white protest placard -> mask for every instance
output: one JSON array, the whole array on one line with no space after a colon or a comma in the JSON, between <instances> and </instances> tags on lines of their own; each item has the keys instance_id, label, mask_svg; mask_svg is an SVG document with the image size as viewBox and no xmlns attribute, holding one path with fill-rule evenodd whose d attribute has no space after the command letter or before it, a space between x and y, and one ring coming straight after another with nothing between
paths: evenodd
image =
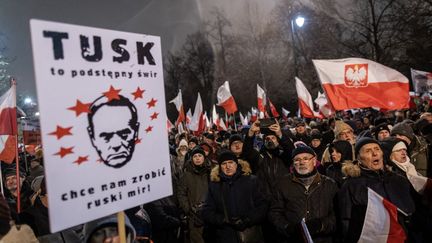
<instances>
[{"instance_id":1,"label":"white protest placard","mask_svg":"<svg viewBox=\"0 0 432 243\"><path fill-rule=\"evenodd\" d=\"M413 69L411 69L411 75L415 92L420 93L428 93L432 92L432 73Z\"/></svg>"},{"instance_id":2,"label":"white protest placard","mask_svg":"<svg viewBox=\"0 0 432 243\"><path fill-rule=\"evenodd\" d=\"M80 224L154 200L171 195L172 189L169 158L161 48L160 37L37 20L30 20L31 33L36 81L40 113L51 231L54 232Z\"/></svg>"}]
</instances>

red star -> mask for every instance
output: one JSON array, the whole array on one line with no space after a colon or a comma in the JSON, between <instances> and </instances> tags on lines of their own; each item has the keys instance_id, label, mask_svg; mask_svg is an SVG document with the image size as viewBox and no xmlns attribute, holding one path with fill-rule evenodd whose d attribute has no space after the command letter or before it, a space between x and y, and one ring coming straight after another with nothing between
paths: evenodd
<instances>
[{"instance_id":1,"label":"red star","mask_svg":"<svg viewBox=\"0 0 432 243\"><path fill-rule=\"evenodd\" d=\"M84 162L88 161L88 156L79 156L78 159L73 162L74 163L78 164L79 165L83 163Z\"/></svg>"},{"instance_id":2,"label":"red star","mask_svg":"<svg viewBox=\"0 0 432 243\"><path fill-rule=\"evenodd\" d=\"M48 134L49 135L53 135L57 136L57 139L61 139L64 136L68 135L72 135L73 134L69 131L73 128L72 127L68 127L64 128L60 126L57 125L56 129L57 130Z\"/></svg>"},{"instance_id":3,"label":"red star","mask_svg":"<svg viewBox=\"0 0 432 243\"><path fill-rule=\"evenodd\" d=\"M78 116L82 113L90 113L90 109L89 108L91 104L92 103L83 103L79 100L77 100L76 105L72 107L66 108L69 110L75 111L76 115L77 116Z\"/></svg>"},{"instance_id":4,"label":"red star","mask_svg":"<svg viewBox=\"0 0 432 243\"><path fill-rule=\"evenodd\" d=\"M139 138L138 137L135 141L135 144L137 144L141 143L141 139Z\"/></svg>"},{"instance_id":5,"label":"red star","mask_svg":"<svg viewBox=\"0 0 432 243\"><path fill-rule=\"evenodd\" d=\"M148 133L152 131L153 127L154 126L149 126L147 127L149 128L145 129L146 133Z\"/></svg>"},{"instance_id":6,"label":"red star","mask_svg":"<svg viewBox=\"0 0 432 243\"><path fill-rule=\"evenodd\" d=\"M122 89L118 89L116 90L111 84L109 91L103 93L108 99L108 101L110 101L114 99L118 100L120 99L119 94L121 90Z\"/></svg>"},{"instance_id":7,"label":"red star","mask_svg":"<svg viewBox=\"0 0 432 243\"><path fill-rule=\"evenodd\" d=\"M157 100L156 100L152 98L148 103L147 101L148 108L155 107Z\"/></svg>"},{"instance_id":8,"label":"red star","mask_svg":"<svg viewBox=\"0 0 432 243\"><path fill-rule=\"evenodd\" d=\"M71 154L74 152L72 151L74 147L71 147L67 148L61 147L59 152L58 152L53 155L58 155L62 158L69 154Z\"/></svg>"},{"instance_id":9,"label":"red star","mask_svg":"<svg viewBox=\"0 0 432 243\"><path fill-rule=\"evenodd\" d=\"M151 120L157 119L157 118L159 114L160 113L155 112L150 116Z\"/></svg>"},{"instance_id":10,"label":"red star","mask_svg":"<svg viewBox=\"0 0 432 243\"><path fill-rule=\"evenodd\" d=\"M135 100L139 98L143 98L142 94L146 91L145 90L141 90L138 86L137 89L135 92L131 93L134 97L134 101Z\"/></svg>"}]
</instances>

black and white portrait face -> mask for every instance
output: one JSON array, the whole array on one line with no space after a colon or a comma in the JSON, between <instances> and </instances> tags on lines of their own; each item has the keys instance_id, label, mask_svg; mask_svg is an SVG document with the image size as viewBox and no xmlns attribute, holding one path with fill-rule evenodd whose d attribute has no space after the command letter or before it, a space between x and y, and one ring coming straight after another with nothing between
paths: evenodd
<instances>
[{"instance_id":1,"label":"black and white portrait face","mask_svg":"<svg viewBox=\"0 0 432 243\"><path fill-rule=\"evenodd\" d=\"M106 98L102 97L95 101L90 108L91 112L88 116L89 120L88 132L93 146L96 150L101 160L110 167L119 168L125 165L131 160L135 146L135 142L138 136L139 123L137 121L137 111L135 107L127 98L120 96L120 100L113 100L103 103L98 101Z\"/></svg>"}]
</instances>

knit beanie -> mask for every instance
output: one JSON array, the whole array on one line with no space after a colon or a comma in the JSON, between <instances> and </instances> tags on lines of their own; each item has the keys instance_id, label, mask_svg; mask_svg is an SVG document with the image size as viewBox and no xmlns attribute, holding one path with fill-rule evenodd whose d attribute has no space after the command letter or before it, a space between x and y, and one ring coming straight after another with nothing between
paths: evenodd
<instances>
[{"instance_id":1,"label":"knit beanie","mask_svg":"<svg viewBox=\"0 0 432 243\"><path fill-rule=\"evenodd\" d=\"M386 123L382 123L378 125L372 130L372 131L374 135L375 139L378 139L378 135L380 131L387 130L390 134L390 128L388 124Z\"/></svg>"},{"instance_id":2,"label":"knit beanie","mask_svg":"<svg viewBox=\"0 0 432 243\"><path fill-rule=\"evenodd\" d=\"M198 154L202 154L205 158L205 153L203 149L200 147L198 146L192 150L190 154L190 158L193 158L194 155L200 153Z\"/></svg>"},{"instance_id":3,"label":"knit beanie","mask_svg":"<svg viewBox=\"0 0 432 243\"><path fill-rule=\"evenodd\" d=\"M224 151L220 153L218 157L218 161L219 165L225 161L232 160L237 163L238 163L238 160L236 156L232 151L228 150L224 150Z\"/></svg>"},{"instance_id":4,"label":"knit beanie","mask_svg":"<svg viewBox=\"0 0 432 243\"><path fill-rule=\"evenodd\" d=\"M352 131L353 133L354 131L351 126L344 122L339 120L338 119L335 123L335 127L334 132L335 134L335 138L338 138L340 133L345 130L347 130L347 129Z\"/></svg>"},{"instance_id":5,"label":"knit beanie","mask_svg":"<svg viewBox=\"0 0 432 243\"><path fill-rule=\"evenodd\" d=\"M243 139L241 135L237 134L234 134L230 136L229 141L229 148L231 148L232 143L236 141L240 141L243 142Z\"/></svg>"},{"instance_id":6,"label":"knit beanie","mask_svg":"<svg viewBox=\"0 0 432 243\"><path fill-rule=\"evenodd\" d=\"M364 145L374 143L380 145L378 141L372 138L368 137L363 137L357 141L355 145L355 153L356 159L358 155L360 150Z\"/></svg>"},{"instance_id":7,"label":"knit beanie","mask_svg":"<svg viewBox=\"0 0 432 243\"><path fill-rule=\"evenodd\" d=\"M407 149L407 147L403 140L400 139L395 137L387 137L389 138L385 138L382 142L381 140L380 144L384 154L384 159L388 162L390 162L390 156L393 151L394 150L395 150L396 145L398 144L399 147L401 142Z\"/></svg>"},{"instance_id":8,"label":"knit beanie","mask_svg":"<svg viewBox=\"0 0 432 243\"><path fill-rule=\"evenodd\" d=\"M306 153L310 154L314 156L316 156L316 154L312 148L308 146L297 146L292 152L292 158L293 160L295 156L302 153Z\"/></svg>"},{"instance_id":9,"label":"knit beanie","mask_svg":"<svg viewBox=\"0 0 432 243\"><path fill-rule=\"evenodd\" d=\"M393 127L391 131L391 135L394 136L398 134L398 135L402 135L405 136L411 140L415 139L414 138L414 134L413 130L410 125L409 125L405 123L398 123Z\"/></svg>"}]
</instances>

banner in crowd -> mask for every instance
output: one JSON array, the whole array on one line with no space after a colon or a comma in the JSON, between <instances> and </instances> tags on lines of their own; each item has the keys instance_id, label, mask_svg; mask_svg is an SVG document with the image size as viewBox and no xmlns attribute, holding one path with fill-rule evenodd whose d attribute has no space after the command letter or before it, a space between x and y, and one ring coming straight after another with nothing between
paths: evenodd
<instances>
[{"instance_id":1,"label":"banner in crowd","mask_svg":"<svg viewBox=\"0 0 432 243\"><path fill-rule=\"evenodd\" d=\"M432 92L432 73L430 72L421 71L413 69L411 69L411 75L415 92L419 93Z\"/></svg>"},{"instance_id":2,"label":"banner in crowd","mask_svg":"<svg viewBox=\"0 0 432 243\"><path fill-rule=\"evenodd\" d=\"M35 73L40 111L40 116L49 207L49 214L51 231L55 232L170 195L172 191L166 122L166 115L161 50L161 42L159 37L37 20L30 20Z\"/></svg>"},{"instance_id":3,"label":"banner in crowd","mask_svg":"<svg viewBox=\"0 0 432 243\"><path fill-rule=\"evenodd\" d=\"M345 59L323 60L313 60L313 62L327 97L332 107L336 110L354 109L358 108L377 107L387 110L405 109L409 107L409 80L403 75L395 70L370 60L359 58L349 58Z\"/></svg>"}]
</instances>

